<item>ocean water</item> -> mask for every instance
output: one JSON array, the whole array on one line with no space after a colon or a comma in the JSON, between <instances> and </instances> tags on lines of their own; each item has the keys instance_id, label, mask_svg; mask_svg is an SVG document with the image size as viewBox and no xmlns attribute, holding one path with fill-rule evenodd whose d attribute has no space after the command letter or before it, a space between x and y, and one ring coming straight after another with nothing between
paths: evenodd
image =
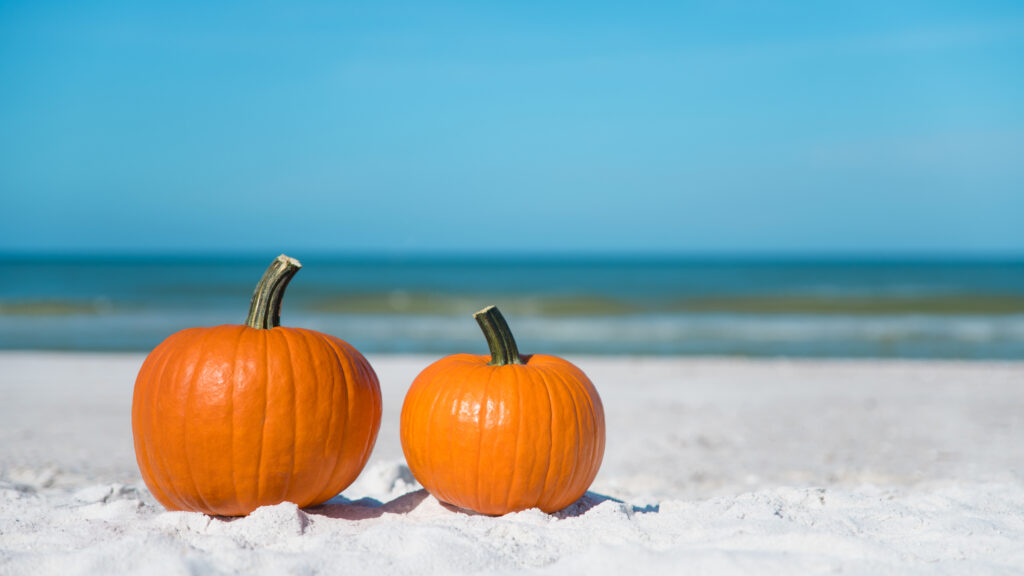
<instances>
[{"instance_id":1,"label":"ocean water","mask_svg":"<svg viewBox=\"0 0 1024 576\"><path fill-rule=\"evenodd\" d=\"M954 358L1024 359L1024 261L910 261L579 258L575 259L335 258L303 257L304 266L289 286L282 312L282 325L311 328L338 336L367 353L486 353L486 346L471 314L491 303L504 311L524 353L595 354L698 354L760 356ZM0 259L0 349L147 351L178 329L244 322L253 287L272 258L35 258L10 256Z\"/></svg>"}]
</instances>

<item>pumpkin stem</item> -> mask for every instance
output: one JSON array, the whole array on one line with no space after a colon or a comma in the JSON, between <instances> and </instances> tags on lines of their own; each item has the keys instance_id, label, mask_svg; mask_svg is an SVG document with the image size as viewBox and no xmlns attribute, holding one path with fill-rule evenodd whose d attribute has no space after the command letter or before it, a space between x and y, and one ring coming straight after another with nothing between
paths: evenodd
<instances>
[{"instance_id":1,"label":"pumpkin stem","mask_svg":"<svg viewBox=\"0 0 1024 576\"><path fill-rule=\"evenodd\" d=\"M491 354L491 360L488 365L501 366L509 364L523 364L513 335L505 319L496 306L491 305L473 315L485 335Z\"/></svg>"},{"instance_id":2,"label":"pumpkin stem","mask_svg":"<svg viewBox=\"0 0 1024 576\"><path fill-rule=\"evenodd\" d=\"M289 282L302 266L299 261L282 254L272 262L257 285L253 294L247 319L245 325L258 329L269 329L280 326L280 313L284 292Z\"/></svg>"}]
</instances>

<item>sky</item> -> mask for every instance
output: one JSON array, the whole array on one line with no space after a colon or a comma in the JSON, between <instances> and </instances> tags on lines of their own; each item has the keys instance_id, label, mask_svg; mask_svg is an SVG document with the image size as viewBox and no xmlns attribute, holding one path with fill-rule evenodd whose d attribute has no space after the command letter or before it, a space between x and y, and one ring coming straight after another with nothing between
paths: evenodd
<instances>
[{"instance_id":1,"label":"sky","mask_svg":"<svg viewBox=\"0 0 1024 576\"><path fill-rule=\"evenodd\" d=\"M558 2L58 2L0 2L0 253L161 253L547 253L710 254L734 253L1024 254L1024 2L788 2Z\"/></svg>"}]
</instances>

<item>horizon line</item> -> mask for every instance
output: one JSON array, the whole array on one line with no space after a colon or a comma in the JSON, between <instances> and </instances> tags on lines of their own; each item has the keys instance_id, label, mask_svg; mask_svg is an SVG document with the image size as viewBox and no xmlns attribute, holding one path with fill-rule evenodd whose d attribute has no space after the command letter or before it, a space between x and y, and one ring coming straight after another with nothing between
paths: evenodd
<instances>
[{"instance_id":1,"label":"horizon line","mask_svg":"<svg viewBox=\"0 0 1024 576\"><path fill-rule=\"evenodd\" d=\"M440 261L563 262L622 261L677 262L768 262L772 261L821 262L1024 262L1024 251L934 250L748 250L656 251L564 250L546 251L524 250L485 251L431 250L334 250L313 249L298 251L284 250L293 257L318 261L402 261L421 262ZM201 251L197 250L15 250L0 249L0 261L158 261L179 262L185 260L208 262L231 260L238 261L259 261L272 259L283 252L274 250Z\"/></svg>"}]
</instances>

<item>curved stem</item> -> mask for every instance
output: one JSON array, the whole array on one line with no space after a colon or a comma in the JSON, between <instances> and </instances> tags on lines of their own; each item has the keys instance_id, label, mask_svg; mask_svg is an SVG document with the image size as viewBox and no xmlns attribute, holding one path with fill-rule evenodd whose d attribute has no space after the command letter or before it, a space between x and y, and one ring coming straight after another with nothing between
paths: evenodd
<instances>
[{"instance_id":1,"label":"curved stem","mask_svg":"<svg viewBox=\"0 0 1024 576\"><path fill-rule=\"evenodd\" d=\"M496 306L489 306L473 315L485 335L491 354L489 365L500 366L511 364L523 364L513 335L506 321Z\"/></svg>"},{"instance_id":2,"label":"curved stem","mask_svg":"<svg viewBox=\"0 0 1024 576\"><path fill-rule=\"evenodd\" d=\"M284 293L287 286L290 281L302 266L299 261L282 254L272 262L257 285L252 297L248 316L244 325L258 329L269 329L280 326L280 312Z\"/></svg>"}]
</instances>

